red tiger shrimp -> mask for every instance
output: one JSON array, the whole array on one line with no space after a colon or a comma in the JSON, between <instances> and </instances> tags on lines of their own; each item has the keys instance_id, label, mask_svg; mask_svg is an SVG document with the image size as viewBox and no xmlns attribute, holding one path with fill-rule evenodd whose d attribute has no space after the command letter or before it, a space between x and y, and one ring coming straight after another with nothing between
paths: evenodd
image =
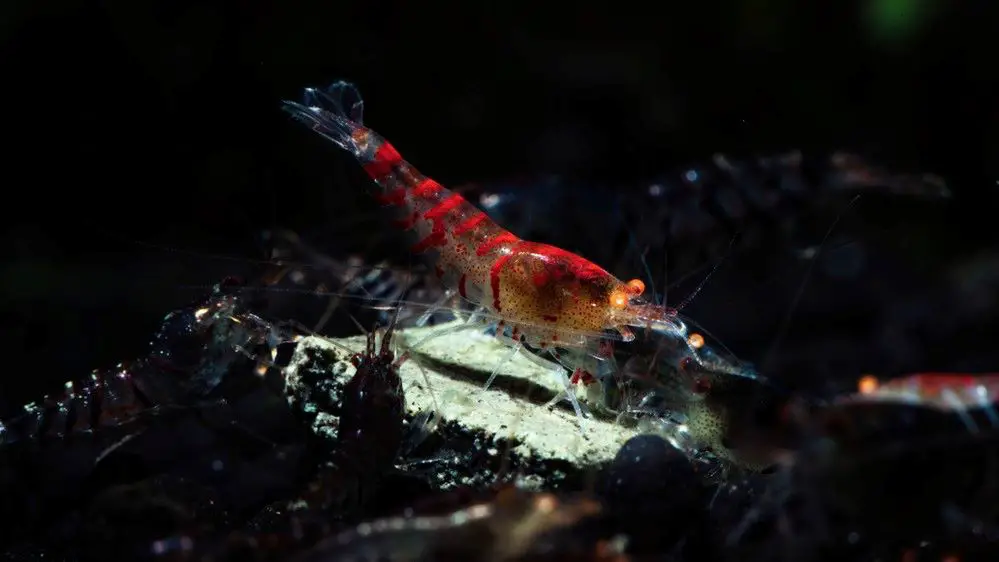
<instances>
[{"instance_id":1,"label":"red tiger shrimp","mask_svg":"<svg viewBox=\"0 0 999 562\"><path fill-rule=\"evenodd\" d=\"M885 381L881 381L872 375L864 375L858 382L858 394L843 400L884 401L904 402L961 413L968 409L983 408L988 416L990 424L994 427L999 427L999 415L994 404L999 394L999 373L990 373L977 375L946 373L918 373ZM978 429L969 418L962 416L969 428Z\"/></svg>"},{"instance_id":2,"label":"red tiger shrimp","mask_svg":"<svg viewBox=\"0 0 999 562\"><path fill-rule=\"evenodd\" d=\"M675 310L643 299L644 283L637 279L624 282L588 259L554 246L524 240L500 226L461 196L415 170L386 139L361 124L363 104L354 86L340 81L325 92L307 88L304 104L285 100L284 110L354 156L372 179L376 196L385 204L403 212L398 225L419 235L411 250L415 253L434 252L433 269L448 289L448 296L459 295L497 320L502 328L509 328L514 344L527 344L544 350L553 345L565 348L585 348L599 354L598 341L605 331L616 331L625 342L635 339L630 327L648 328L686 340L686 327ZM560 367L556 369L567 391L568 380ZM578 417L582 417L580 407L569 393ZM352 96L351 105L343 104L343 96Z\"/></svg>"},{"instance_id":3,"label":"red tiger shrimp","mask_svg":"<svg viewBox=\"0 0 999 562\"><path fill-rule=\"evenodd\" d=\"M949 407L961 405L980 406L988 403L988 398L999 395L999 373L992 373L977 375L941 373L919 373L882 381L871 375L866 375L858 381L858 391L869 400L880 398L889 399L893 397L904 400L908 399L926 404L942 401Z\"/></svg>"}]
</instances>

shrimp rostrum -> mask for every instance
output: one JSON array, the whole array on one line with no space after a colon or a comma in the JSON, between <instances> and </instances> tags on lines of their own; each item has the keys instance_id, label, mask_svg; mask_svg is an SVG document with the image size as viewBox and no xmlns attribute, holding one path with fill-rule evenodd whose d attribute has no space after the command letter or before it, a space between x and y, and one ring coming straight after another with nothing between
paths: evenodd
<instances>
[{"instance_id":1,"label":"shrimp rostrum","mask_svg":"<svg viewBox=\"0 0 999 562\"><path fill-rule=\"evenodd\" d=\"M515 340L543 350L551 346L596 349L599 340L608 330L628 342L635 338L629 327L647 328L685 338L686 328L676 310L643 299L644 285L640 280L622 281L594 263L578 255L550 245L523 240L495 223L482 211L460 196L420 173L384 138L361 124L363 104L354 86L338 81L325 92L307 88L304 103L284 101L284 110L356 157L373 181L376 196L385 204L399 209L401 227L418 235L411 251L432 254L434 271L449 290L467 300L509 332Z\"/></svg>"}]
</instances>

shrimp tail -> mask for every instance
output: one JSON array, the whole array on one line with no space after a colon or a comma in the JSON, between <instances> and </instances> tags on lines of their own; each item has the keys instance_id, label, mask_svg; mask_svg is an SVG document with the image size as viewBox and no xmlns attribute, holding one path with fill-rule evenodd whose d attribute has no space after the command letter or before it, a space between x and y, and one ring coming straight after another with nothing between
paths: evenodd
<instances>
[{"instance_id":1,"label":"shrimp tail","mask_svg":"<svg viewBox=\"0 0 999 562\"><path fill-rule=\"evenodd\" d=\"M339 80L324 90L306 87L302 102L284 100L281 108L299 121L305 124L321 135L357 157L361 157L364 151L355 133L363 127L363 116L364 102L354 84Z\"/></svg>"},{"instance_id":2,"label":"shrimp tail","mask_svg":"<svg viewBox=\"0 0 999 562\"><path fill-rule=\"evenodd\" d=\"M355 157L374 182L374 195L384 203L401 208L406 211L404 216L409 217L402 226L407 229L413 226L413 211L424 213L452 194L435 182L422 176L406 162L392 145L379 135L362 124L364 103L356 87L348 82L339 81L324 90L306 88L302 102L283 101L283 109L295 118Z\"/></svg>"}]
</instances>

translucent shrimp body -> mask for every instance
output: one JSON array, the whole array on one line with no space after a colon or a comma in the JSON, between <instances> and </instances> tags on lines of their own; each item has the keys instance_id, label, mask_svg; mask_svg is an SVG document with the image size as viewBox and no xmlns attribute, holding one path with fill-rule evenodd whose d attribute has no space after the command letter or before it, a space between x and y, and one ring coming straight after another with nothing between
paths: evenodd
<instances>
[{"instance_id":1,"label":"translucent shrimp body","mask_svg":"<svg viewBox=\"0 0 999 562\"><path fill-rule=\"evenodd\" d=\"M583 257L553 246L523 240L498 225L466 199L416 171L391 144L376 133L360 124L363 105L354 87L341 81L325 92L307 89L305 104L286 101L283 109L356 157L373 181L378 199L400 211L399 226L418 235L411 251L434 253L433 269L444 284L462 297L485 310L512 330L515 339L536 347L589 347L604 330L616 330L626 342L635 338L628 326L644 327L684 337L687 329L674 310L642 300L644 285L640 280L624 282Z\"/></svg>"}]
</instances>

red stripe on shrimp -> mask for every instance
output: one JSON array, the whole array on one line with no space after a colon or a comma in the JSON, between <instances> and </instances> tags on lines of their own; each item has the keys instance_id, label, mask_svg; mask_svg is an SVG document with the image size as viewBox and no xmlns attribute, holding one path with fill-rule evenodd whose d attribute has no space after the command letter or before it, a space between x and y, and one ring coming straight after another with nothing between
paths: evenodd
<instances>
[{"instance_id":1,"label":"red stripe on shrimp","mask_svg":"<svg viewBox=\"0 0 999 562\"><path fill-rule=\"evenodd\" d=\"M440 221L449 213L464 203L465 199L461 196L457 194L452 194L432 207L423 214L424 218L433 221Z\"/></svg>"},{"instance_id":2,"label":"red stripe on shrimp","mask_svg":"<svg viewBox=\"0 0 999 562\"><path fill-rule=\"evenodd\" d=\"M402 158L399 152L389 143L383 141L376 151L373 161L363 164L363 168L369 176L377 181L381 179L394 171L395 167L402 163Z\"/></svg>"},{"instance_id":3,"label":"red stripe on shrimp","mask_svg":"<svg viewBox=\"0 0 999 562\"><path fill-rule=\"evenodd\" d=\"M416 198L434 198L444 190L443 186L434 180L426 177L411 189L412 196Z\"/></svg>"},{"instance_id":4,"label":"red stripe on shrimp","mask_svg":"<svg viewBox=\"0 0 999 562\"><path fill-rule=\"evenodd\" d=\"M512 233L508 231L504 231L489 238L480 244L476 249L476 256L484 256L503 244L520 242L520 239Z\"/></svg>"},{"instance_id":5,"label":"red stripe on shrimp","mask_svg":"<svg viewBox=\"0 0 999 562\"><path fill-rule=\"evenodd\" d=\"M509 260L514 254L512 251L499 257L490 268L490 284L493 300L493 307L496 312L502 312L500 298L500 274L503 268ZM493 238L498 238L503 235L499 235Z\"/></svg>"},{"instance_id":6,"label":"red stripe on shrimp","mask_svg":"<svg viewBox=\"0 0 999 562\"><path fill-rule=\"evenodd\" d=\"M453 233L456 236L460 236L475 229L475 228L488 219L485 213L481 211L459 224L454 228Z\"/></svg>"},{"instance_id":7,"label":"red stripe on shrimp","mask_svg":"<svg viewBox=\"0 0 999 562\"><path fill-rule=\"evenodd\" d=\"M446 226L443 219L450 213L461 206L465 202L464 198L457 194L453 194L435 205L423 214L424 218L432 222L431 232L424 238L415 244L411 249L414 253L422 252L435 247L447 246Z\"/></svg>"},{"instance_id":8,"label":"red stripe on shrimp","mask_svg":"<svg viewBox=\"0 0 999 562\"><path fill-rule=\"evenodd\" d=\"M420 253L432 248L444 246L448 243L443 223L439 221L435 221L429 234L411 247L412 253Z\"/></svg>"}]
</instances>

